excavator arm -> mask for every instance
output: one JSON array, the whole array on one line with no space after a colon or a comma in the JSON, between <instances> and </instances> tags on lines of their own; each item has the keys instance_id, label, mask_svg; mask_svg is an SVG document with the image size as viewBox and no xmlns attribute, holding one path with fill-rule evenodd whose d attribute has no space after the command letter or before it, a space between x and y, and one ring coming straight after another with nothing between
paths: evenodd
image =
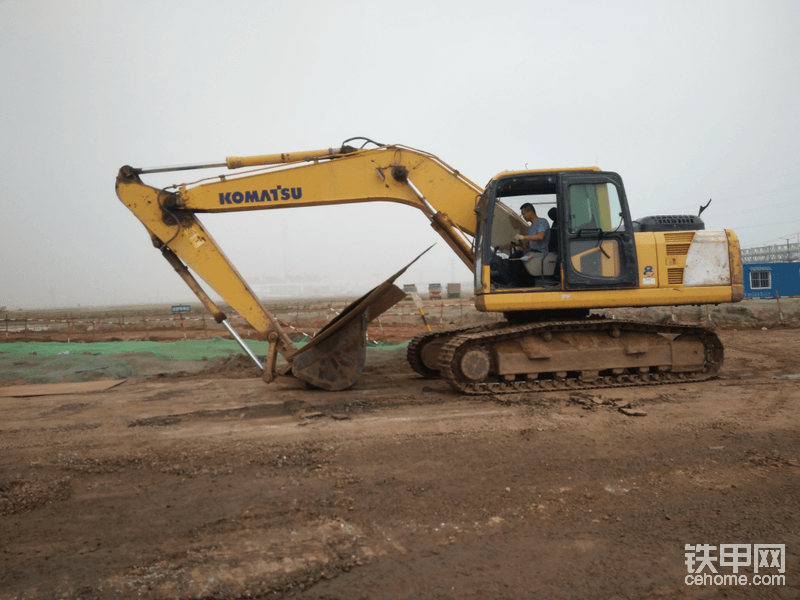
<instances>
[{"instance_id":1,"label":"excavator arm","mask_svg":"<svg viewBox=\"0 0 800 600\"><path fill-rule=\"evenodd\" d=\"M271 343L265 366L248 351L263 370L264 381L272 381L276 373L276 352L286 359L295 375L323 389L344 389L356 382L364 362L363 334L368 323L404 296L393 282L405 268L350 306L309 344L298 350L272 314L265 308L198 218L197 214L341 204L374 201L393 201L420 209L429 219L432 226L471 270L475 261L470 239L475 234L475 203L483 190L431 154L403 146L385 146L364 150L344 145L340 148L297 153L228 158L225 162L153 169L120 168L115 189L119 198L144 224L153 242L217 320L235 333L186 267L195 272L255 329L259 337ZM141 175L157 172L226 167L226 173L163 190L142 182Z\"/></svg>"}]
</instances>

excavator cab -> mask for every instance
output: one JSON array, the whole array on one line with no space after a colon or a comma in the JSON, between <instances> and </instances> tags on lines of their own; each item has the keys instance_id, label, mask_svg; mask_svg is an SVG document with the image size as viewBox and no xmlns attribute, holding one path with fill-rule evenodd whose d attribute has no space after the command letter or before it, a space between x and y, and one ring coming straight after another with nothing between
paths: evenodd
<instances>
[{"instance_id":1,"label":"excavator cab","mask_svg":"<svg viewBox=\"0 0 800 600\"><path fill-rule=\"evenodd\" d=\"M520 172L503 174L491 181L478 206L476 278L477 287L503 293L521 289L562 290L605 289L636 287L638 283L636 248L630 214L621 178L617 174L595 170L567 170L540 172ZM526 252L514 247L514 235L527 233L529 225L522 217L520 209L526 202L533 205L539 219L547 214L556 215L545 235L545 242L557 237L557 244L546 252Z\"/></svg>"}]
</instances>

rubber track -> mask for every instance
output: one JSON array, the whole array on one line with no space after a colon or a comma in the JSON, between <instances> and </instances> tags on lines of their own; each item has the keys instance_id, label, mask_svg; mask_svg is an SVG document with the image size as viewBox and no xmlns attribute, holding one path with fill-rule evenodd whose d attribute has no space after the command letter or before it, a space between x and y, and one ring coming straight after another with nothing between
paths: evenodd
<instances>
[{"instance_id":1,"label":"rubber track","mask_svg":"<svg viewBox=\"0 0 800 600\"><path fill-rule=\"evenodd\" d=\"M501 331L472 332L458 335L444 345L439 356L440 374L454 390L467 394L488 394L608 388L683 383L706 380L714 377L722 365L723 347L717 335L707 328L688 325L657 325L633 321L603 319L591 321L572 321L535 323L509 327ZM617 376L600 376L592 382L573 378L507 382L493 381L477 383L459 380L453 370L454 359L460 350L472 345L492 344L535 333L568 331L575 332L607 329L615 325L622 329L661 334L682 334L697 335L705 345L707 360L703 369L693 372L671 373L626 374ZM582 370L576 366L575 371Z\"/></svg>"}]
</instances>

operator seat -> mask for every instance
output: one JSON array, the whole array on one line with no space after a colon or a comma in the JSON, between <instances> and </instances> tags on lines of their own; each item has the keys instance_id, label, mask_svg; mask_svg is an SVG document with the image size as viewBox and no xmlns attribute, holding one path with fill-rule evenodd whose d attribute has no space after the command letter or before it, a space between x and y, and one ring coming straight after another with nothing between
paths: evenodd
<instances>
[{"instance_id":1,"label":"operator seat","mask_svg":"<svg viewBox=\"0 0 800 600\"><path fill-rule=\"evenodd\" d=\"M557 216L557 209L553 207L548 210L548 217L551 221L549 242L547 247L549 252L558 252L558 239Z\"/></svg>"},{"instance_id":2,"label":"operator seat","mask_svg":"<svg viewBox=\"0 0 800 600\"><path fill-rule=\"evenodd\" d=\"M547 252L534 252L530 259L524 262L525 268L530 275L536 277L551 277L555 275L558 258L558 253L549 251ZM545 233L544 241L543 245L549 249L550 240L553 230L551 227Z\"/></svg>"}]
</instances>

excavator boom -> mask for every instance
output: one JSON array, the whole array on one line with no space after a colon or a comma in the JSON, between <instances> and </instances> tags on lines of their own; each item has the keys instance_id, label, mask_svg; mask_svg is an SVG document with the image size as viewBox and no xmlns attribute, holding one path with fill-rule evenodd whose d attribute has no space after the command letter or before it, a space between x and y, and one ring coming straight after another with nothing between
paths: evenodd
<instances>
[{"instance_id":1,"label":"excavator boom","mask_svg":"<svg viewBox=\"0 0 800 600\"><path fill-rule=\"evenodd\" d=\"M198 218L198 213L217 213L377 201L397 202L422 210L434 228L468 267L473 268L474 205L482 190L434 156L405 146L382 146L367 150L343 146L337 149L232 158L216 163L149 169L122 167L118 173L116 189L119 198L145 226L152 241L217 320L224 323L225 315L216 307L191 274L187 266L229 303L255 330L259 338L270 341L270 354L262 368L265 381L272 381L276 373L276 353L280 353L291 365L293 374L323 389L342 389L354 384L363 365L365 324L405 296L392 282L403 272L404 268L358 301L301 351L295 346L272 314L266 309ZM148 185L140 179L142 174L222 167L235 171L162 190ZM435 200L429 201L425 194L431 194Z\"/></svg>"}]
</instances>

